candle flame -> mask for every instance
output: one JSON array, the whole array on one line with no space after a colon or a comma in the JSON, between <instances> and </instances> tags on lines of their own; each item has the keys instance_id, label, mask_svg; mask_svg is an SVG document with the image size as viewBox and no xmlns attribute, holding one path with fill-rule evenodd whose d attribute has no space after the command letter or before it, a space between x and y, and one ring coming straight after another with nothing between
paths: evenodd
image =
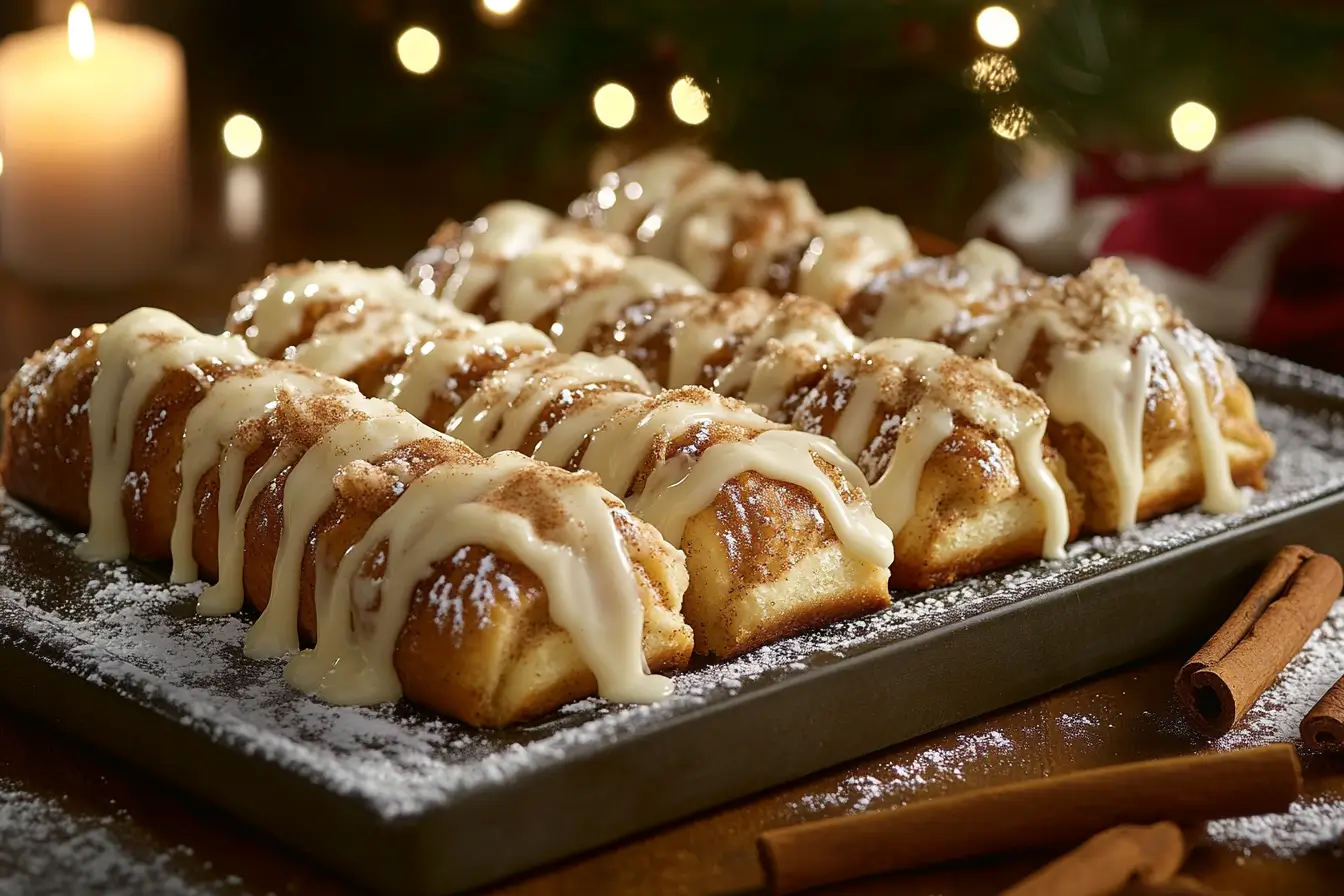
<instances>
[{"instance_id":1,"label":"candle flame","mask_svg":"<svg viewBox=\"0 0 1344 896\"><path fill-rule=\"evenodd\" d=\"M93 23L89 9L84 2L76 2L71 6L68 18L68 45L71 56L77 60L86 60L93 57L95 48L95 40Z\"/></svg>"}]
</instances>

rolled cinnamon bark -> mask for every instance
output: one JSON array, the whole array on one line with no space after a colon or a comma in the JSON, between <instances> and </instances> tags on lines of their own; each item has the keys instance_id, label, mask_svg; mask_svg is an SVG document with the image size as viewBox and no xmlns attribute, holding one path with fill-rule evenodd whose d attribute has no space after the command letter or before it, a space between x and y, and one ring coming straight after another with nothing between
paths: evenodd
<instances>
[{"instance_id":1,"label":"rolled cinnamon bark","mask_svg":"<svg viewBox=\"0 0 1344 896\"><path fill-rule=\"evenodd\" d=\"M1165 884L1173 879L1185 861L1187 850L1184 837L1178 825L1166 821L1147 826L1121 825L1097 834L1077 848L1039 870L1004 892L1003 896L1056 896L1067 893L1071 896L1111 896L1124 890L1133 880L1148 886Z\"/></svg>"},{"instance_id":2,"label":"rolled cinnamon bark","mask_svg":"<svg viewBox=\"0 0 1344 896\"><path fill-rule=\"evenodd\" d=\"M1225 624L1182 668L1176 679L1176 692L1194 729L1214 739L1228 732L1279 674L1324 619L1344 585L1344 573L1335 559L1299 545L1287 546L1278 553Z\"/></svg>"},{"instance_id":3,"label":"rolled cinnamon bark","mask_svg":"<svg viewBox=\"0 0 1344 896\"><path fill-rule=\"evenodd\" d=\"M1301 790L1301 768L1294 748L1286 743L1252 749L1120 765L1075 774L971 792L894 809L810 823L763 833L758 844L769 885L775 893L789 893L853 878L1034 847L1069 846L1116 825L1170 821L1183 824L1221 818L1286 811Z\"/></svg>"},{"instance_id":4,"label":"rolled cinnamon bark","mask_svg":"<svg viewBox=\"0 0 1344 896\"><path fill-rule=\"evenodd\" d=\"M1340 678L1325 694L1304 718L1300 726L1300 734L1304 743L1316 749L1331 751L1344 751L1344 678Z\"/></svg>"}]
</instances>

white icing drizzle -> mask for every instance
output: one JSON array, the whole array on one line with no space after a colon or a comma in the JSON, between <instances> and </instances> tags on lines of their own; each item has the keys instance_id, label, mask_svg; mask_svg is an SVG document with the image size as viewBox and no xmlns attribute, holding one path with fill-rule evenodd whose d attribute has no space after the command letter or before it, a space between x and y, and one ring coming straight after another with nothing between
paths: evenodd
<instances>
[{"instance_id":1,"label":"white icing drizzle","mask_svg":"<svg viewBox=\"0 0 1344 896\"><path fill-rule=\"evenodd\" d=\"M885 567L892 563L892 531L874 516L867 501L845 504L833 483L816 464L816 456L835 465L858 491L868 488L856 466L841 454L828 439L775 426L744 407L730 407L711 392L696 390L703 400L654 400L642 414L632 406L595 431L580 461L580 468L596 472L606 487L617 495L629 494L636 474L648 457L660 435L672 437L702 423L715 422L743 427L755 434L742 442L718 442L693 459L683 454L669 461L660 460L631 506L635 513L655 525L672 544L679 544L686 520L712 503L727 482L750 470L770 478L794 484L811 492L846 550L859 559Z\"/></svg>"},{"instance_id":2,"label":"white icing drizzle","mask_svg":"<svg viewBox=\"0 0 1344 896\"><path fill-rule=\"evenodd\" d=\"M624 267L626 256L607 244L571 236L556 236L541 242L532 250L505 267L499 277L498 294L501 317L512 320L531 322L551 311L567 297L577 292L596 279L615 274Z\"/></svg>"},{"instance_id":3,"label":"white icing drizzle","mask_svg":"<svg viewBox=\"0 0 1344 896\"><path fill-rule=\"evenodd\" d=\"M782 300L780 304L738 347L731 362L721 371L714 383L715 391L727 395L740 395L748 403L762 405L772 413L777 411L800 373L795 362L798 349L805 346L811 350L811 358L819 361L838 354L857 351L861 344L834 310L811 298L792 296Z\"/></svg>"},{"instance_id":4,"label":"white icing drizzle","mask_svg":"<svg viewBox=\"0 0 1344 896\"><path fill-rule=\"evenodd\" d=\"M1040 504L1045 522L1044 557L1062 558L1070 527L1066 495L1044 461L1043 444L1048 417L1045 406L994 366L962 359L945 346L914 340L883 339L870 344L856 359L860 365L850 397L836 424L835 441L849 456L858 459L870 448L872 425L882 399L885 378L894 367L923 384L924 393L903 419L894 451L872 488L873 505L879 517L898 533L913 516L922 472L933 453L954 430L957 415L1005 439L1012 451L1022 488ZM984 380L984 388L971 388L966 378L955 385L946 382L948 366L974 366L974 376ZM1005 387L1021 394L1021 401L1009 404L994 394Z\"/></svg>"},{"instance_id":5,"label":"white icing drizzle","mask_svg":"<svg viewBox=\"0 0 1344 896\"><path fill-rule=\"evenodd\" d=\"M1198 365L1178 339L1172 335L1158 299L1127 272L1117 259L1098 259L1080 278L1060 280L999 323L972 334L963 350L993 357L1008 373L1018 374L1038 336L1043 334L1050 345L1046 375L1039 389L1057 423L1082 425L1105 449L1117 492L1117 528L1124 530L1134 525L1144 484L1143 433L1155 350L1168 354L1187 403L1206 483L1204 507L1211 512L1241 509L1245 500L1232 483L1226 445L1208 399ZM1069 311L1055 301L1054 291L1066 296L1075 285L1086 294L1069 300L1080 303L1096 332L1080 330Z\"/></svg>"},{"instance_id":6,"label":"white icing drizzle","mask_svg":"<svg viewBox=\"0 0 1344 896\"><path fill-rule=\"evenodd\" d=\"M98 343L98 367L87 404L91 445L91 477L89 493L90 526L86 537L76 551L85 560L109 560L125 558L129 551L129 540L122 502L122 490L129 472L138 414L152 391L169 369L186 369L205 385L205 375L198 365L208 362L250 364L258 359L237 336L202 334L168 311L140 307L104 328Z\"/></svg>"},{"instance_id":7,"label":"white icing drizzle","mask_svg":"<svg viewBox=\"0 0 1344 896\"><path fill-rule=\"evenodd\" d=\"M553 347L551 341L540 331L528 324L506 321L499 321L459 334L437 333L423 343L409 357L400 370L389 378L384 390L384 397L418 417L427 412L435 395L444 387L449 376L464 365L471 357L498 351L510 351L519 355L549 352Z\"/></svg>"},{"instance_id":8,"label":"white icing drizzle","mask_svg":"<svg viewBox=\"0 0 1344 896\"><path fill-rule=\"evenodd\" d=\"M674 148L651 153L618 170L605 173L598 180L598 189L587 197L580 212L600 222L602 229L612 233L633 234L654 208L671 197L690 175L710 164L708 157L701 151L693 148Z\"/></svg>"},{"instance_id":9,"label":"white icing drizzle","mask_svg":"<svg viewBox=\"0 0 1344 896\"><path fill-rule=\"evenodd\" d=\"M296 335L309 305L334 300L348 300L355 306L392 307L427 315L442 311L436 301L411 287L399 269L392 267L372 269L348 262L338 261L283 266L270 273L258 283L238 296L230 322L236 326L246 325L243 334L249 346L259 354L269 357L277 356Z\"/></svg>"},{"instance_id":10,"label":"white icing drizzle","mask_svg":"<svg viewBox=\"0 0 1344 896\"><path fill-rule=\"evenodd\" d=\"M285 484L282 513L283 525L267 605L246 636L245 652L250 658L276 656L298 650L297 619L301 565L313 527L335 498L334 476L342 467L356 460L368 460L418 439L435 437L436 432L387 401L342 395L341 400L360 415L333 426L293 464Z\"/></svg>"},{"instance_id":11,"label":"white icing drizzle","mask_svg":"<svg viewBox=\"0 0 1344 896\"><path fill-rule=\"evenodd\" d=\"M178 584L198 579L198 568L192 552L192 530L196 511L195 496L200 480L209 469L219 467L223 453L244 423L261 417L276 401L277 390L298 383L315 390L321 389L321 380L303 371L283 366L246 368L217 382L191 410L184 424L182 457L180 462L181 489L177 503L171 542L172 566L171 581ZM234 481L225 501L223 475L221 471L220 520L224 522L226 504L231 515L239 484ZM221 543L226 528L220 526ZM234 457L234 465L240 464L241 458Z\"/></svg>"},{"instance_id":12,"label":"white icing drizzle","mask_svg":"<svg viewBox=\"0 0 1344 896\"><path fill-rule=\"evenodd\" d=\"M559 307L551 331L559 351L576 352L589 345L596 327L614 323L622 311L633 305L650 299L660 306L673 297L706 295L703 286L682 268L661 259L645 256L628 258L621 271L608 281L580 290Z\"/></svg>"},{"instance_id":13,"label":"white icing drizzle","mask_svg":"<svg viewBox=\"0 0 1344 896\"><path fill-rule=\"evenodd\" d=\"M858 208L827 216L820 224L816 237L799 267L797 283L799 292L817 299L833 307L839 307L855 292L867 284L879 269L902 263L917 254L912 238L900 218L882 213L872 208Z\"/></svg>"},{"instance_id":14,"label":"white icing drizzle","mask_svg":"<svg viewBox=\"0 0 1344 896\"><path fill-rule=\"evenodd\" d=\"M799 180L766 181L755 173L737 174L736 188L720 190L717 195L700 203L700 207L681 224L674 258L705 284L719 285L730 267L740 268L737 285L760 287L765 284L770 266L779 255L808 240L821 215L805 185Z\"/></svg>"},{"instance_id":15,"label":"white icing drizzle","mask_svg":"<svg viewBox=\"0 0 1344 896\"><path fill-rule=\"evenodd\" d=\"M246 523L255 500L282 472L300 458L301 452L294 446L280 445L243 487L241 482L246 458L258 445L236 439L227 445L220 462L218 573L217 581L206 589L198 599L197 612L208 616L226 615L239 611L244 603L243 567ZM241 497L237 497L241 485L243 489Z\"/></svg>"},{"instance_id":16,"label":"white icing drizzle","mask_svg":"<svg viewBox=\"0 0 1344 896\"><path fill-rule=\"evenodd\" d=\"M866 336L871 339L889 337L933 339L975 303L984 299L1000 284L1021 278L1023 270L1020 259L1010 251L989 241L977 238L969 241L954 255L944 259L921 259L893 274Z\"/></svg>"},{"instance_id":17,"label":"white icing drizzle","mask_svg":"<svg viewBox=\"0 0 1344 896\"><path fill-rule=\"evenodd\" d=\"M522 201L506 200L487 206L478 217L467 225L462 241L455 249L458 260L441 294L442 298L466 310L474 309L497 283L501 271L512 261L530 251L550 234L559 222L558 216L543 207Z\"/></svg>"},{"instance_id":18,"label":"white icing drizzle","mask_svg":"<svg viewBox=\"0 0 1344 896\"><path fill-rule=\"evenodd\" d=\"M604 391L586 400L582 407L570 410L547 431L533 452L533 457L549 464L568 467L585 440L605 422L623 409L648 399L648 391Z\"/></svg>"},{"instance_id":19,"label":"white icing drizzle","mask_svg":"<svg viewBox=\"0 0 1344 896\"><path fill-rule=\"evenodd\" d=\"M692 463L686 463L684 455L659 465L649 477L640 493L629 501L633 513L655 526L671 543L680 544L688 519L712 503L727 482L751 471L772 479L797 485L811 493L842 544L854 557L884 569L894 562L892 530L874 515L873 506L864 501L846 505L831 479L816 464L814 455L836 466L857 490L867 486L857 467L837 451L833 444L812 434L788 429L776 429L759 433L749 441L721 442L711 445Z\"/></svg>"},{"instance_id":20,"label":"white icing drizzle","mask_svg":"<svg viewBox=\"0 0 1344 896\"><path fill-rule=\"evenodd\" d=\"M317 370L339 376L348 375L384 353L405 354L407 350L446 327L458 325L457 321L437 315L433 318L414 313L390 309L368 310L352 325L324 329L321 324L312 337L285 354L294 361ZM472 318L455 314L462 326L469 326Z\"/></svg>"},{"instance_id":21,"label":"white icing drizzle","mask_svg":"<svg viewBox=\"0 0 1344 896\"><path fill-rule=\"evenodd\" d=\"M724 194L743 189L743 175L722 163L711 162L688 172L673 191L655 206L640 222L634 236L642 246L641 252L686 264L679 250L687 234L688 219L707 203ZM719 220L720 229L714 233L708 229L713 222L706 221L692 239L731 248L731 225ZM702 283L713 282L697 276Z\"/></svg>"},{"instance_id":22,"label":"white icing drizzle","mask_svg":"<svg viewBox=\"0 0 1344 896\"><path fill-rule=\"evenodd\" d=\"M1232 477L1227 447L1218 422L1211 408L1200 367L1176 333L1169 330L1157 330L1154 334L1170 359L1187 399L1192 427L1199 448L1205 483L1205 491L1202 503L1203 510L1212 513L1233 513L1246 509L1246 496L1236 486Z\"/></svg>"},{"instance_id":23,"label":"white icing drizzle","mask_svg":"<svg viewBox=\"0 0 1344 896\"><path fill-rule=\"evenodd\" d=\"M485 455L518 449L540 415L565 392L601 382L619 382L629 384L646 396L650 390L648 382L634 365L620 357L603 357L583 353L571 356L557 354L528 357L492 374L463 405L444 430Z\"/></svg>"},{"instance_id":24,"label":"white icing drizzle","mask_svg":"<svg viewBox=\"0 0 1344 896\"><path fill-rule=\"evenodd\" d=\"M648 702L667 696L673 688L668 678L648 674L642 643L644 614L630 558L599 487L574 481L559 496L569 514L558 542L539 537L528 520L480 502L479 498L502 485L532 462L514 452L504 452L481 464L440 464L411 482L397 501L341 559L319 611L316 646L290 659L285 675L292 685L336 703L367 703L399 699L402 689L394 667L395 646L417 584L432 575L435 563L466 545L477 545L516 557L537 575L546 589L552 621L568 633L581 657L596 676L601 695L615 701ZM355 599L360 568L370 553L386 540L386 569L376 589L380 607L370 625L359 623L368 610Z\"/></svg>"}]
</instances>

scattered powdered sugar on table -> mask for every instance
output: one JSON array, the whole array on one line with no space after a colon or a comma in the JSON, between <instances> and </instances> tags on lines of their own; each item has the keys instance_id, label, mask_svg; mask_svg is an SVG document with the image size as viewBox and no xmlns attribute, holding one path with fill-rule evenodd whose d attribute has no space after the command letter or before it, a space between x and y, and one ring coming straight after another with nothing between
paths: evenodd
<instances>
[{"instance_id":1,"label":"scattered powdered sugar on table","mask_svg":"<svg viewBox=\"0 0 1344 896\"><path fill-rule=\"evenodd\" d=\"M1286 813L1220 820L1208 823L1206 834L1209 840L1235 848L1248 855L1265 850L1281 858L1291 858L1322 849L1336 850L1344 831L1344 799L1309 798L1297 801Z\"/></svg>"},{"instance_id":2,"label":"scattered powdered sugar on table","mask_svg":"<svg viewBox=\"0 0 1344 896\"><path fill-rule=\"evenodd\" d=\"M899 596L890 610L789 638L726 662L699 666L676 676L676 695L652 706L615 706L590 697L538 722L498 732L478 731L404 705L367 708L331 707L291 690L284 682L281 663L251 661L242 656L243 620L198 618L192 613L199 586L163 585L163 570L118 565L86 566L69 556L73 540L24 508L7 501L0 511L0 542L12 548L0 555L0 640L144 704L239 751L275 762L325 787L360 800L385 819L414 815L502 781L518 784L562 761L598 753L617 741L684 714L881 647L1071 584L1344 488L1344 441L1336 419L1262 402L1261 418L1280 440L1268 492L1255 495L1245 513L1218 518L1194 511L1169 515L1117 537L1091 539L1072 545L1063 561L1034 563L930 592ZM953 750L927 754L927 765L967 763L1010 746L1005 740L967 741ZM894 778L914 787L923 767L917 763Z\"/></svg>"},{"instance_id":3,"label":"scattered powdered sugar on table","mask_svg":"<svg viewBox=\"0 0 1344 896\"><path fill-rule=\"evenodd\" d=\"M843 779L837 788L831 792L806 794L788 807L796 813L809 816L840 811L854 813L903 802L902 798L936 781L962 780L967 767L992 757L1010 755L1015 748L1011 739L1002 732L996 730L972 735L959 735L952 747L932 747L922 751L911 759L899 762L894 761L881 763L875 773Z\"/></svg>"},{"instance_id":4,"label":"scattered powdered sugar on table","mask_svg":"<svg viewBox=\"0 0 1344 896\"><path fill-rule=\"evenodd\" d=\"M139 896L151 893L172 896L201 896L239 892L240 879L232 877L206 884L188 883L173 867L187 851L186 846L165 850L149 842L139 842L129 833L133 825L126 814L94 816L73 811L57 800L26 793L20 784L0 777L0 894L7 896L62 896L73 893L98 893L104 896Z\"/></svg>"}]
</instances>

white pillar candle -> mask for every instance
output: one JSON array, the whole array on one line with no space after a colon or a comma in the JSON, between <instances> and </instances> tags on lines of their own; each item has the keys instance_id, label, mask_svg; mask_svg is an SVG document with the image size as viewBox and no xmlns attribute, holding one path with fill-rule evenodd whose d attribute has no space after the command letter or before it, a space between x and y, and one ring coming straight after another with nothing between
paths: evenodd
<instances>
[{"instance_id":1,"label":"white pillar candle","mask_svg":"<svg viewBox=\"0 0 1344 896\"><path fill-rule=\"evenodd\" d=\"M155 275L180 251L186 236L188 197L185 73L181 47L172 37L148 28L99 21L94 27L83 4L75 4L67 26L51 26L11 36L0 42L0 147L4 168L0 181L0 254L7 265L28 279L63 286L109 286L132 283Z\"/></svg>"}]
</instances>

